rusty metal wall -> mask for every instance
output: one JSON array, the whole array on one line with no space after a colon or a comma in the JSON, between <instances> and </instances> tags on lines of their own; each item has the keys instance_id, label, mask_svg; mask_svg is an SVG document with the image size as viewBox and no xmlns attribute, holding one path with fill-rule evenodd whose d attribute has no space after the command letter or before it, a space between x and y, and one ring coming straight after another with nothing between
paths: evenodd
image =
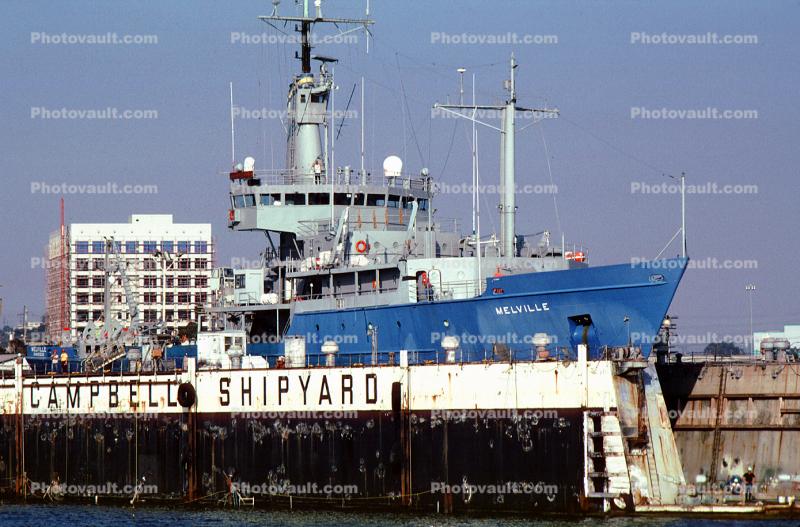
<instances>
[{"instance_id":1,"label":"rusty metal wall","mask_svg":"<svg viewBox=\"0 0 800 527\"><path fill-rule=\"evenodd\" d=\"M228 479L265 494L253 494L259 504L288 505L288 497L267 495L270 490L293 485L300 487L293 497L293 506L404 507L446 511L487 510L520 510L577 511L581 506L580 495L583 484L583 421L581 409L513 413L503 408L476 417L467 411L445 415L435 412L409 412L398 409L327 419L189 413L149 414L139 418L75 416L26 417L23 422L15 414L0 415L0 473L3 495L16 498L29 495L32 482L41 488L54 480L69 487L117 485L120 489L142 483L157 486L157 493L141 498L186 501L204 499L211 504L228 497ZM490 490L508 484L528 484L527 490L496 492ZM435 491L441 483L453 487L454 491ZM480 486L478 493L465 490L465 485ZM334 487L333 493L322 492L326 484Z\"/></svg>"},{"instance_id":2,"label":"rusty metal wall","mask_svg":"<svg viewBox=\"0 0 800 527\"><path fill-rule=\"evenodd\" d=\"M800 476L800 365L791 363L761 362L724 362L720 363L675 363L658 365L658 373L669 410L669 415L682 459L687 482L694 482L698 474L706 475L710 481L724 482L734 475L742 475L749 465L755 468L756 479L765 491L778 486L778 479L794 478Z\"/></svg>"}]
</instances>

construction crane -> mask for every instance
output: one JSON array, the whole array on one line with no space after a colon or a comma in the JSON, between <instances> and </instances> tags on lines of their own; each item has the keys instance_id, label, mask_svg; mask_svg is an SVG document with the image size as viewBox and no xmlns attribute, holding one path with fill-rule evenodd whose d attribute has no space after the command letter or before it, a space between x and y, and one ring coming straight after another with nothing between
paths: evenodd
<instances>
[{"instance_id":1,"label":"construction crane","mask_svg":"<svg viewBox=\"0 0 800 527\"><path fill-rule=\"evenodd\" d=\"M157 331L158 325L144 325L139 322L139 307L131 286L126 270L125 262L113 237L105 238L104 282L104 306L103 325L100 329L92 322L88 324L78 342L79 353L84 357L84 370L88 372L99 371L115 361L125 357L128 353L126 343L132 340L131 357L137 356L142 357L145 350L151 348L153 331ZM111 311L111 278L114 273L118 274L123 288L130 318L129 328L124 328L121 322L113 317Z\"/></svg>"}]
</instances>

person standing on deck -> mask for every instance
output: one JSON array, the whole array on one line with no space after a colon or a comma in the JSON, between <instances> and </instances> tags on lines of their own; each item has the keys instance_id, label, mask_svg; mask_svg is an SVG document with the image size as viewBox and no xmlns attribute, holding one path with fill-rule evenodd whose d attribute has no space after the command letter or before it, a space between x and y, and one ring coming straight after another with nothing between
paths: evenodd
<instances>
[{"instance_id":1,"label":"person standing on deck","mask_svg":"<svg viewBox=\"0 0 800 527\"><path fill-rule=\"evenodd\" d=\"M742 475L745 482L745 502L749 502L754 500L753 490L754 486L755 476L753 469L753 467L748 467L746 472Z\"/></svg>"},{"instance_id":2,"label":"person standing on deck","mask_svg":"<svg viewBox=\"0 0 800 527\"><path fill-rule=\"evenodd\" d=\"M68 373L69 371L69 358L66 349L62 348L61 355L60 354L62 373Z\"/></svg>"},{"instance_id":3,"label":"person standing on deck","mask_svg":"<svg viewBox=\"0 0 800 527\"><path fill-rule=\"evenodd\" d=\"M59 361L59 355L58 350L59 349L55 348L52 350L51 359L52 372L53 374L57 373Z\"/></svg>"},{"instance_id":4,"label":"person standing on deck","mask_svg":"<svg viewBox=\"0 0 800 527\"><path fill-rule=\"evenodd\" d=\"M321 183L322 163L322 161L321 160L318 156L314 163L313 168L315 177L315 181L316 185Z\"/></svg>"}]
</instances>

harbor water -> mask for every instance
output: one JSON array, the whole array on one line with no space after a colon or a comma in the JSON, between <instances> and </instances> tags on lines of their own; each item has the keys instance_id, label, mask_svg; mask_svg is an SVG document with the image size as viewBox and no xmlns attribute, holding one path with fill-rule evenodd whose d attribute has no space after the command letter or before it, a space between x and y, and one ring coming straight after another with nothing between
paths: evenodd
<instances>
[{"instance_id":1,"label":"harbor water","mask_svg":"<svg viewBox=\"0 0 800 527\"><path fill-rule=\"evenodd\" d=\"M438 527L463 526L488 527L501 524L508 527L525 526L550 527L593 526L600 522L605 527L656 526L660 527L719 526L747 527L752 526L765 527L797 525L797 520L741 520L721 519L717 520L661 518L646 517L632 518L537 519L508 516L479 518L441 515L377 514L330 512L243 510L190 510L179 508L138 508L56 504L16 505L0 505L0 526L85 525L100 527L144 526L197 527L209 526L222 527L238 525L279 526L294 527L347 525L351 527L398 526Z\"/></svg>"}]
</instances>

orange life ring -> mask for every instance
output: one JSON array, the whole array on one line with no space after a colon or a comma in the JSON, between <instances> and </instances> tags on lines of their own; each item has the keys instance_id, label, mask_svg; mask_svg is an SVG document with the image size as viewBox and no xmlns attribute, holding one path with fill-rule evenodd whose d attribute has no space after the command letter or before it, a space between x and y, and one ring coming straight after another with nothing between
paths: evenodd
<instances>
[{"instance_id":1,"label":"orange life ring","mask_svg":"<svg viewBox=\"0 0 800 527\"><path fill-rule=\"evenodd\" d=\"M356 243L355 248L358 253L362 253L366 252L368 247L366 241L362 240L360 240Z\"/></svg>"},{"instance_id":2,"label":"orange life ring","mask_svg":"<svg viewBox=\"0 0 800 527\"><path fill-rule=\"evenodd\" d=\"M229 221L234 221L235 217L235 213L233 209L229 209Z\"/></svg>"}]
</instances>

